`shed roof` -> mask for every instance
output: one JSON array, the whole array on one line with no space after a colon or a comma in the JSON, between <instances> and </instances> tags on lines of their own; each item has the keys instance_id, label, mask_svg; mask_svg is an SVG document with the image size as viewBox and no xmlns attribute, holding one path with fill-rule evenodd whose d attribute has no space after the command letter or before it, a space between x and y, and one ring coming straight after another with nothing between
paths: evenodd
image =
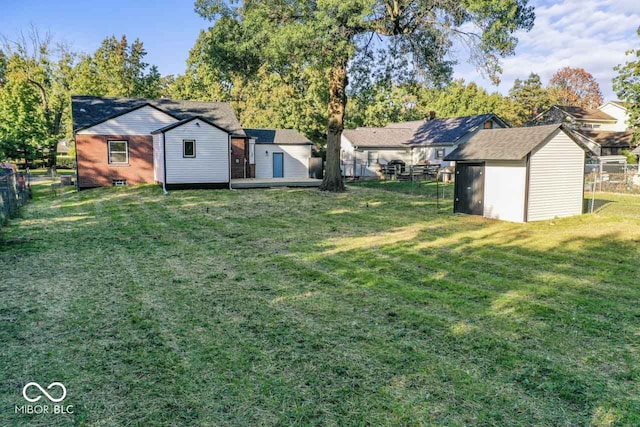
<instances>
[{"instance_id":1,"label":"shed roof","mask_svg":"<svg viewBox=\"0 0 640 427\"><path fill-rule=\"evenodd\" d=\"M266 129L244 128L246 135L251 138L255 138L257 143L269 143L283 145L312 145L312 142L304 135L293 129Z\"/></svg>"},{"instance_id":2,"label":"shed roof","mask_svg":"<svg viewBox=\"0 0 640 427\"><path fill-rule=\"evenodd\" d=\"M515 128L506 128L481 130L474 135L465 143L446 156L444 160L451 161L496 160L520 160L544 142L562 128L561 124ZM570 137L575 138L568 131L567 133Z\"/></svg>"},{"instance_id":3,"label":"shed roof","mask_svg":"<svg viewBox=\"0 0 640 427\"><path fill-rule=\"evenodd\" d=\"M640 157L640 146L637 147L633 150L630 152L633 154L639 155Z\"/></svg>"},{"instance_id":4,"label":"shed roof","mask_svg":"<svg viewBox=\"0 0 640 427\"><path fill-rule=\"evenodd\" d=\"M98 124L146 105L149 105L163 111L179 120L189 119L198 116L219 127L231 133L244 136L244 132L234 112L229 103L219 102L184 101L167 99L119 98L88 96L72 96L72 107L73 127L74 131L82 129Z\"/></svg>"}]
</instances>

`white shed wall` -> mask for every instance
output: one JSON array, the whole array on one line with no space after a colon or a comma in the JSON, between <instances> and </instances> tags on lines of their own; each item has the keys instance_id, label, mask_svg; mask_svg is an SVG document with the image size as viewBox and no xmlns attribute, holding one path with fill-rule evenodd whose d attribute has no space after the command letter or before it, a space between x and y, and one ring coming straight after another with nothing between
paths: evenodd
<instances>
[{"instance_id":1,"label":"white shed wall","mask_svg":"<svg viewBox=\"0 0 640 427\"><path fill-rule=\"evenodd\" d=\"M230 154L229 143L229 134L200 120L197 119L165 132L165 142L167 161L167 184L228 183L230 178L229 169ZM184 139L195 140L195 158L183 158L183 143Z\"/></svg>"},{"instance_id":2,"label":"white shed wall","mask_svg":"<svg viewBox=\"0 0 640 427\"><path fill-rule=\"evenodd\" d=\"M164 180L164 159L162 149L162 134L153 134L153 148L154 170L154 178L155 182L162 183Z\"/></svg>"},{"instance_id":3,"label":"white shed wall","mask_svg":"<svg viewBox=\"0 0 640 427\"><path fill-rule=\"evenodd\" d=\"M146 106L122 115L89 128L79 131L78 134L105 135L149 135L154 131L164 127L177 121L176 119L165 113L149 106Z\"/></svg>"},{"instance_id":4,"label":"white shed wall","mask_svg":"<svg viewBox=\"0 0 640 427\"><path fill-rule=\"evenodd\" d=\"M255 172L256 178L273 178L273 152L283 152L283 172L284 178L309 178L309 159L311 156L311 145L283 145L255 143Z\"/></svg>"},{"instance_id":5,"label":"white shed wall","mask_svg":"<svg viewBox=\"0 0 640 427\"><path fill-rule=\"evenodd\" d=\"M585 160L585 152L560 129L551 140L531 154L530 164L528 214L528 221L544 220L581 214L583 210L583 195Z\"/></svg>"},{"instance_id":6,"label":"white shed wall","mask_svg":"<svg viewBox=\"0 0 640 427\"><path fill-rule=\"evenodd\" d=\"M522 161L486 161L485 166L484 209L483 216L489 218L517 222L524 222L526 175L526 163L523 159Z\"/></svg>"}]
</instances>

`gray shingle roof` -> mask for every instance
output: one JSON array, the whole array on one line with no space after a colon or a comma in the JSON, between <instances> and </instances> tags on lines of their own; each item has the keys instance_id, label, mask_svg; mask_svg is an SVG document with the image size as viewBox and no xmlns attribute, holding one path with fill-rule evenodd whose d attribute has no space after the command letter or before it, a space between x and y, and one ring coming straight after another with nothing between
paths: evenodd
<instances>
[{"instance_id":1,"label":"gray shingle roof","mask_svg":"<svg viewBox=\"0 0 640 427\"><path fill-rule=\"evenodd\" d=\"M507 126L500 118L493 114L483 114L483 115L415 121L400 123L393 123L383 128L360 128L344 131L344 135L354 146L365 147L406 148L413 146L424 146L453 145L470 132L483 125L486 121L493 119Z\"/></svg>"},{"instance_id":2,"label":"gray shingle roof","mask_svg":"<svg viewBox=\"0 0 640 427\"><path fill-rule=\"evenodd\" d=\"M411 145L450 145L455 143L469 132L483 125L487 121L491 119L496 119L501 122L503 122L493 114L484 114L482 115L468 116L462 117L435 119L424 122L416 131L412 139L407 142Z\"/></svg>"},{"instance_id":3,"label":"gray shingle roof","mask_svg":"<svg viewBox=\"0 0 640 427\"><path fill-rule=\"evenodd\" d=\"M292 129L266 129L244 128L245 132L248 137L255 138L257 143L269 143L287 145L311 145L312 143L309 139L297 131Z\"/></svg>"},{"instance_id":4,"label":"gray shingle roof","mask_svg":"<svg viewBox=\"0 0 640 427\"><path fill-rule=\"evenodd\" d=\"M563 126L559 124L540 126L516 128L506 128L486 130L480 130L467 141L444 158L448 161L515 160L522 159Z\"/></svg>"},{"instance_id":5,"label":"gray shingle roof","mask_svg":"<svg viewBox=\"0 0 640 427\"><path fill-rule=\"evenodd\" d=\"M359 128L355 129L342 131L344 135L355 147L372 147L408 149L406 143L414 136L414 129L394 128Z\"/></svg>"},{"instance_id":6,"label":"gray shingle roof","mask_svg":"<svg viewBox=\"0 0 640 427\"><path fill-rule=\"evenodd\" d=\"M640 156L640 146L637 147L633 150L630 152L632 153Z\"/></svg>"},{"instance_id":7,"label":"gray shingle roof","mask_svg":"<svg viewBox=\"0 0 640 427\"><path fill-rule=\"evenodd\" d=\"M575 130L575 132L583 135L592 141L603 147L615 147L624 148L633 146L634 131L605 131L581 130Z\"/></svg>"},{"instance_id":8,"label":"gray shingle roof","mask_svg":"<svg viewBox=\"0 0 640 427\"><path fill-rule=\"evenodd\" d=\"M181 120L199 116L220 127L234 134L244 135L244 132L234 112L229 103L221 102L211 102L183 101L167 99L115 98L88 96L72 96L72 107L73 127L74 131L100 123L110 118L124 113L147 104L151 105Z\"/></svg>"}]
</instances>

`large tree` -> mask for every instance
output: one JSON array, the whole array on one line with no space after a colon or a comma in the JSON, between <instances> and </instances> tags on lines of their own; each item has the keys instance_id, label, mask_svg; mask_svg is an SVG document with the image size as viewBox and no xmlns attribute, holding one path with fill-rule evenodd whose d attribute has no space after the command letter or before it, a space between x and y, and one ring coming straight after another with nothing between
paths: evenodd
<instances>
[{"instance_id":1,"label":"large tree","mask_svg":"<svg viewBox=\"0 0 640 427\"><path fill-rule=\"evenodd\" d=\"M615 69L618 73L617 77L613 79L614 89L621 101L626 101L629 115L629 121L628 126L636 131L640 130L640 48L627 51L627 56L631 58L624 64L616 66ZM638 34L640 37L640 28L638 28Z\"/></svg>"},{"instance_id":2,"label":"large tree","mask_svg":"<svg viewBox=\"0 0 640 427\"><path fill-rule=\"evenodd\" d=\"M143 60L146 54L143 43L138 39L129 44L127 37L123 35L119 40L114 36L105 38L98 49L91 55L83 55L75 70L75 77L73 87L75 93L86 95L125 97L142 97L155 98L160 96L162 82L160 74L156 66L151 66Z\"/></svg>"},{"instance_id":3,"label":"large tree","mask_svg":"<svg viewBox=\"0 0 640 427\"><path fill-rule=\"evenodd\" d=\"M50 34L42 37L34 27L27 36L22 35L16 40L4 39L4 50L6 54L2 103L4 119L2 130L5 147L16 144L20 147L43 147L48 154L48 166L55 166L58 140L65 134L65 119L69 111L69 90L73 73L74 55L63 45L54 46ZM33 105L33 93L37 94L38 106ZM21 128L32 129L26 134ZM21 150L27 155L30 150ZM4 149L9 153L17 151Z\"/></svg>"},{"instance_id":4,"label":"large tree","mask_svg":"<svg viewBox=\"0 0 640 427\"><path fill-rule=\"evenodd\" d=\"M480 70L497 80L500 70L499 58L513 53L517 42L514 34L517 29L529 29L533 26L534 13L527 0L424 0L325 0L321 1L291 0L272 1L262 0L229 1L225 0L196 0L196 11L203 16L216 22L216 26L224 26L235 32L224 32L223 39L233 39L237 33L242 35L241 44L215 42L220 57L233 67L255 72L256 63L265 62L271 66L283 67L292 62L327 70L328 84L327 167L322 189L332 191L344 190L340 168L340 139L344 124L345 110L347 103L348 67L366 51L376 36L392 57L410 57L410 68L419 72L423 79L433 82L442 82L450 79L454 63L448 58L458 38L470 47L472 59Z\"/></svg>"},{"instance_id":5,"label":"large tree","mask_svg":"<svg viewBox=\"0 0 640 427\"><path fill-rule=\"evenodd\" d=\"M564 67L556 72L550 80L549 88L550 94L555 103L560 105L575 106L590 109L595 109L602 104L603 100L602 94L598 83L592 74L581 68Z\"/></svg>"}]
</instances>

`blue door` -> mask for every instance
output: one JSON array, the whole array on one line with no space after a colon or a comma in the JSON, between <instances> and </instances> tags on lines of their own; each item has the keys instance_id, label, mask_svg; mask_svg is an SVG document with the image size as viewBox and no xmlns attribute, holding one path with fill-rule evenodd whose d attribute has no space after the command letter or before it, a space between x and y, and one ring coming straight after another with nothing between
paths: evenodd
<instances>
[{"instance_id":1,"label":"blue door","mask_svg":"<svg viewBox=\"0 0 640 427\"><path fill-rule=\"evenodd\" d=\"M284 153L273 153L273 177L276 178L284 178L283 154Z\"/></svg>"}]
</instances>

